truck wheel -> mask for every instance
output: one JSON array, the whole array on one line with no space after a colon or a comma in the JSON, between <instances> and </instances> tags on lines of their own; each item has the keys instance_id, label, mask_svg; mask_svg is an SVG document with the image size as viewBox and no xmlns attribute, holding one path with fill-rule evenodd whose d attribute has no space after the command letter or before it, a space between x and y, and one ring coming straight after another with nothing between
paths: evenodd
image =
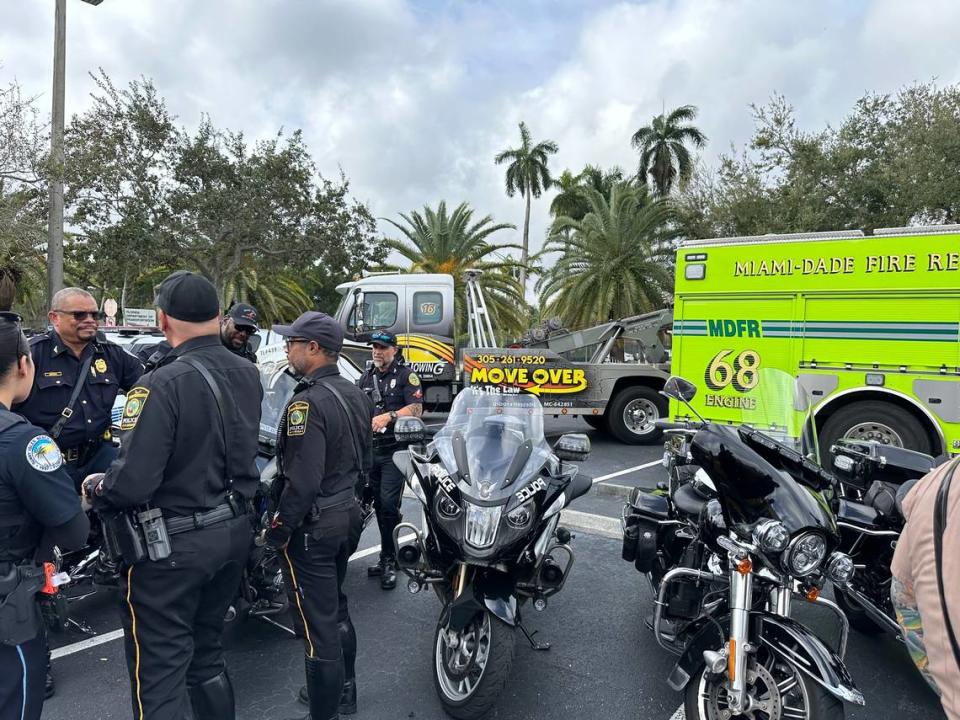
<instances>
[{"instance_id":1,"label":"truck wheel","mask_svg":"<svg viewBox=\"0 0 960 720\"><path fill-rule=\"evenodd\" d=\"M644 386L631 386L621 390L611 398L604 415L610 433L621 442L628 444L643 444L656 442L662 436L662 431L653 424L656 420L666 417L668 410L667 400L654 390Z\"/></svg>"},{"instance_id":2,"label":"truck wheel","mask_svg":"<svg viewBox=\"0 0 960 720\"><path fill-rule=\"evenodd\" d=\"M581 416L590 427L597 430L606 430L606 425L604 415L584 415Z\"/></svg>"},{"instance_id":3,"label":"truck wheel","mask_svg":"<svg viewBox=\"0 0 960 720\"><path fill-rule=\"evenodd\" d=\"M928 454L934 454L929 436L921 422L910 411L891 403L871 400L851 404L840 409L830 416L824 424L820 436L820 446L823 457L828 458L831 445L841 438L848 438L858 440L874 440L883 444L904 448Z\"/></svg>"}]
</instances>

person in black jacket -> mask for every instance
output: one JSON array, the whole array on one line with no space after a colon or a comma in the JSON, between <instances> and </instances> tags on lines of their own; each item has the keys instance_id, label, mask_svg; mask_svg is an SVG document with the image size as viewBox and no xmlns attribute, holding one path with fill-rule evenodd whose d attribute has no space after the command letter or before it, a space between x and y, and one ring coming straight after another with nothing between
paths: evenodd
<instances>
[{"instance_id":1,"label":"person in black jacket","mask_svg":"<svg viewBox=\"0 0 960 720\"><path fill-rule=\"evenodd\" d=\"M4 311L0 315L0 718L40 719L44 697L47 645L39 608L32 595L44 583L38 560L51 558L53 545L69 550L81 547L87 539L89 523L58 445L44 430L9 410L13 404L24 399L33 387L35 368L26 339L21 330L19 316ZM26 606L23 616L16 616L15 593Z\"/></svg>"},{"instance_id":2,"label":"person in black jacket","mask_svg":"<svg viewBox=\"0 0 960 720\"><path fill-rule=\"evenodd\" d=\"M236 354L256 363L257 357L250 344L250 338L257 333L259 317L256 309L251 305L244 303L236 303L230 307L221 321L220 334L223 345Z\"/></svg>"},{"instance_id":3,"label":"person in black jacket","mask_svg":"<svg viewBox=\"0 0 960 720\"><path fill-rule=\"evenodd\" d=\"M355 492L371 464L370 404L364 393L338 373L338 356L343 340L339 324L326 314L307 311L290 326L275 325L272 330L286 338L287 357L292 370L302 378L282 417L277 446L279 501L271 528L265 531L264 540L282 552L304 628L306 686L312 720L335 720L341 710L345 714L356 712L356 683L353 665L357 644L342 587L350 554L355 550L363 527Z\"/></svg>"},{"instance_id":4,"label":"person in black jacket","mask_svg":"<svg viewBox=\"0 0 960 720\"><path fill-rule=\"evenodd\" d=\"M200 275L179 270L162 282L157 295L159 325L173 349L128 393L120 425L126 433L120 455L104 476L90 476L84 487L93 493L95 509L105 516L120 510L160 509L170 538L171 552L168 557L122 564L122 613L135 719L182 720L187 714L188 697L194 717L213 720L234 719L234 697L223 659L221 640L224 617L239 583L251 544L251 524L245 509L260 480L255 463L262 391L256 366L228 351L219 340L219 302L213 285Z\"/></svg>"}]
</instances>

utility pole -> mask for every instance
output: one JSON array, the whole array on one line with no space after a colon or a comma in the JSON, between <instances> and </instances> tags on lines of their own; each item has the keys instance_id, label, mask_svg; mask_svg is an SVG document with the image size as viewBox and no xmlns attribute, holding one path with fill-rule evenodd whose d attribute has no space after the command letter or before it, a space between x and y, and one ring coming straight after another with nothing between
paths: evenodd
<instances>
[{"instance_id":1,"label":"utility pole","mask_svg":"<svg viewBox=\"0 0 960 720\"><path fill-rule=\"evenodd\" d=\"M48 290L47 300L49 308L54 294L62 288L64 283L63 266L64 257L63 242L64 211L63 184L64 149L63 145L64 127L66 28L66 0L56 0L52 116L51 139L51 159L52 173L50 185L50 202L48 226L47 268Z\"/></svg>"}]
</instances>

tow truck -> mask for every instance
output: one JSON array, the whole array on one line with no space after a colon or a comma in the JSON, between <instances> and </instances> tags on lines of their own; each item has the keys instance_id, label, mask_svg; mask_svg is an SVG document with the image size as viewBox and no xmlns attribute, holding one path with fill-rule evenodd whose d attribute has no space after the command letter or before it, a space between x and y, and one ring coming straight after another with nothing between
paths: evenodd
<instances>
[{"instance_id":1,"label":"tow truck","mask_svg":"<svg viewBox=\"0 0 960 720\"><path fill-rule=\"evenodd\" d=\"M498 343L483 294L480 271L468 271L464 277L467 326L466 343L458 347L454 332L455 297L453 276L444 274L374 273L336 287L343 297L335 316L345 333L344 353L362 368L369 358L369 334L378 329L394 333L409 365L421 376L427 410L446 411L458 391L469 386L483 386L503 392L530 392L538 395L546 413L556 416L581 416L592 427L607 432L624 444L655 443L661 434L654 421L667 415L667 401L659 393L670 373L669 333L672 323L672 311L667 309L612 321L577 331L543 334L541 339L507 347Z\"/></svg>"}]
</instances>

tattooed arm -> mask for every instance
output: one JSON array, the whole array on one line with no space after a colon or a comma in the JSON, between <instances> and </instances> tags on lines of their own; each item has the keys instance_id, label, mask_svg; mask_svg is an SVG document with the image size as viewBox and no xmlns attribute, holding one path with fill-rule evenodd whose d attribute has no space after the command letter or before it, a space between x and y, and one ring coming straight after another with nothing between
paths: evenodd
<instances>
[{"instance_id":1,"label":"tattooed arm","mask_svg":"<svg viewBox=\"0 0 960 720\"><path fill-rule=\"evenodd\" d=\"M924 641L924 633L920 614L917 605L912 583L893 577L891 588L891 600L896 613L897 620L903 631L904 639L912 659L923 677L935 692L939 695L940 691L929 669L929 660Z\"/></svg>"}]
</instances>

